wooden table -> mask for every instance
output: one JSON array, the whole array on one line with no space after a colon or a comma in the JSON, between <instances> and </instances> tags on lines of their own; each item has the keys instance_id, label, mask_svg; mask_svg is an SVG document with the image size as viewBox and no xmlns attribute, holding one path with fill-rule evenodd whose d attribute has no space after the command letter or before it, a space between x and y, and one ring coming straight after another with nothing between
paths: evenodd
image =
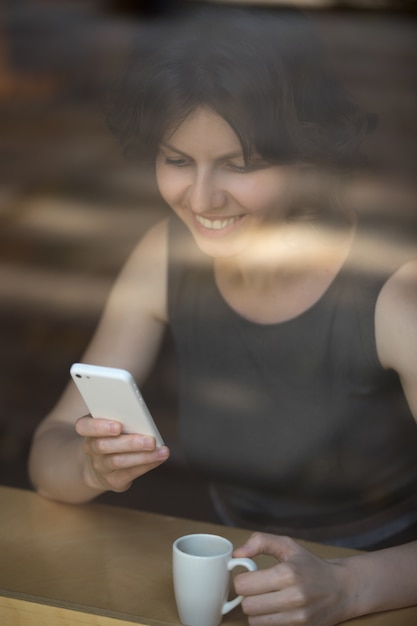
<instances>
[{"instance_id":1,"label":"wooden table","mask_svg":"<svg viewBox=\"0 0 417 626\"><path fill-rule=\"evenodd\" d=\"M226 536L237 546L249 536L249 531L91 503L86 505L66 505L49 501L32 492L0 487L0 626L71 626L75 625L120 626L132 623L156 626L170 626L179 624L172 587L171 564L172 542L179 536L193 532L212 532ZM348 623L366 626L417 626L417 607L357 619ZM326 557L349 555L354 551L311 544L305 544L316 553ZM239 607L224 618L224 624L230 626L242 626L248 623ZM266 567L271 563L266 556L257 559L259 567Z\"/></svg>"}]
</instances>

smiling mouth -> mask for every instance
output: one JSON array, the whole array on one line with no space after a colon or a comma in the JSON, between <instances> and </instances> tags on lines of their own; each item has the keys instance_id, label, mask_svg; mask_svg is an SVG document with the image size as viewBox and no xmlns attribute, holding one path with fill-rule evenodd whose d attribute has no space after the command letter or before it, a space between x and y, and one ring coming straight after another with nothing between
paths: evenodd
<instances>
[{"instance_id":1,"label":"smiling mouth","mask_svg":"<svg viewBox=\"0 0 417 626\"><path fill-rule=\"evenodd\" d=\"M211 220L203 217L199 215L195 215L196 221L204 227L210 230L214 230L218 231L226 228L238 221L242 219L242 216L236 216L229 218L221 220L222 219L217 219Z\"/></svg>"}]
</instances>

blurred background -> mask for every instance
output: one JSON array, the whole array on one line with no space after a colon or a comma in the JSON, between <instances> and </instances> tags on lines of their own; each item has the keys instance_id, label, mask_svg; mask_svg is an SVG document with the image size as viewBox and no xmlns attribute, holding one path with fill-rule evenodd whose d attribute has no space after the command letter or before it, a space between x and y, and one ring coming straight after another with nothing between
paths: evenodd
<instances>
[{"instance_id":1,"label":"blurred background","mask_svg":"<svg viewBox=\"0 0 417 626\"><path fill-rule=\"evenodd\" d=\"M175 3L168 0L135 1L97 0L2 0L0 11L0 484L31 489L27 474L27 455L33 431L57 399L68 379L70 365L80 358L95 327L112 282L140 235L154 222L168 213L159 199L153 181L121 156L118 143L107 129L103 112L106 87L122 71L134 37L147 37L149 24L166 10L175 10ZM366 109L379 115L379 127L364 147L373 173L372 182L364 181L359 200L377 226L380 221L397 232L401 243L417 232L416 181L417 160L416 77L417 45L417 2L312 0L288 3L271 0L263 4L298 5L310 15L329 50L330 57L344 84ZM145 477L126 494L105 494L100 501L200 519L214 519L204 481L188 471L176 442L176 360L168 334L157 365L142 392L173 454L168 464Z\"/></svg>"}]
</instances>

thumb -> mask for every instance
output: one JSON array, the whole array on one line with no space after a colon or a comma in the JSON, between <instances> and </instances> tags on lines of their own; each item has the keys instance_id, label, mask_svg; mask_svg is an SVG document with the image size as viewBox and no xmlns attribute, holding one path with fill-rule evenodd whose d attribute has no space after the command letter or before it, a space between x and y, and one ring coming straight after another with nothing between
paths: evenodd
<instances>
[{"instance_id":1,"label":"thumb","mask_svg":"<svg viewBox=\"0 0 417 626\"><path fill-rule=\"evenodd\" d=\"M233 554L237 558L249 557L250 558L261 554L273 556L280 561L287 561L297 550L297 545L290 537L276 535L265 533L255 532L250 537L246 543L236 549Z\"/></svg>"}]
</instances>

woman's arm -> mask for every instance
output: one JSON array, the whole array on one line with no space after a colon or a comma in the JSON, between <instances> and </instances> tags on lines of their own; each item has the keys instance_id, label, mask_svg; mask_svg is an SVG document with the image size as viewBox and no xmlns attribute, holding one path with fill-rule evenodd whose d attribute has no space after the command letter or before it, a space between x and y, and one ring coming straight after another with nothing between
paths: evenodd
<instances>
[{"instance_id":1,"label":"woman's arm","mask_svg":"<svg viewBox=\"0 0 417 626\"><path fill-rule=\"evenodd\" d=\"M253 557L259 554L270 554L278 560L278 564L267 570L241 574L235 578L236 592L245 596L242 605L243 610L250 616L249 623L254 626L295 623L313 626L331 626L361 615L409 606L417 604L417 541L400 546L342 559L327 560L319 558L289 538L259 533L255 533L245 545L235 551L236 557ZM410 262L398 270L384 285L377 302L375 317L376 341L379 359L384 367L396 370L400 378L410 409L417 421L417 262Z\"/></svg>"},{"instance_id":2,"label":"woman's arm","mask_svg":"<svg viewBox=\"0 0 417 626\"><path fill-rule=\"evenodd\" d=\"M417 259L404 265L389 279L382 289L377 302L375 318L376 342L379 359L384 367L394 369L399 375L408 404L417 423Z\"/></svg>"},{"instance_id":3,"label":"woman's arm","mask_svg":"<svg viewBox=\"0 0 417 626\"><path fill-rule=\"evenodd\" d=\"M365 614L409 606L417 604L417 541L402 546L340 559L325 559L319 558L290 538L255 532L246 544L235 551L233 556L252 558L260 554L271 555L277 559L277 564L271 568L238 575L235 579L236 592L244 596L242 604L243 611L248 615L250 626L298 624L309 626L332 626Z\"/></svg>"},{"instance_id":4,"label":"woman's arm","mask_svg":"<svg viewBox=\"0 0 417 626\"><path fill-rule=\"evenodd\" d=\"M48 497L68 502L81 502L89 500L106 490L125 491L135 478L155 467L167 459L170 453L165 447L157 450L153 439L139 435L122 435L120 423L86 417L88 410L71 380L58 403L39 426L34 436L29 462L30 477L38 491ZM167 223L163 222L152 228L139 243L120 274L112 290L96 332L82 360L89 363L119 367L130 370L140 385L150 370L158 352L167 318Z\"/></svg>"}]
</instances>

